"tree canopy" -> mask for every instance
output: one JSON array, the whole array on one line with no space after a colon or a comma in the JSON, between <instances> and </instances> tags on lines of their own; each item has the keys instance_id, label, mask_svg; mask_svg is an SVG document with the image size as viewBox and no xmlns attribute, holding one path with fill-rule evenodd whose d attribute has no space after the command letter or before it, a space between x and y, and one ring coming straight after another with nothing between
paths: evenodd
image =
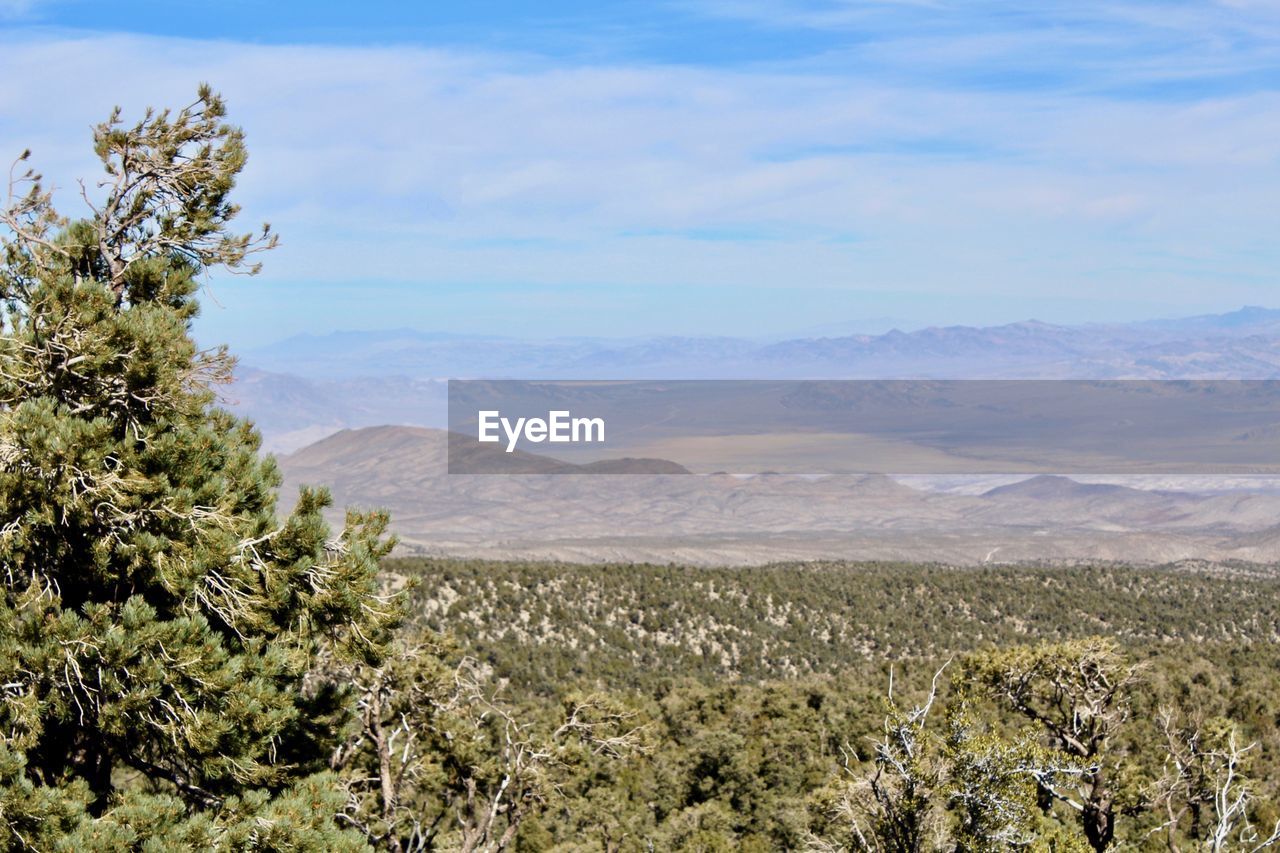
<instances>
[{"instance_id":1,"label":"tree canopy","mask_svg":"<svg viewBox=\"0 0 1280 853\"><path fill-rule=\"evenodd\" d=\"M202 274L217 268L256 273L249 257L276 244L266 226L255 236L229 230L239 210L228 199L247 157L241 131L225 122L223 100L203 87L194 103L176 112L148 112L136 124L124 125L118 109L92 133L105 180L82 189L88 215L72 220L54 209L52 194L33 170L14 176L1 220L6 227L0 289L6 310L0 347L0 818L13 838L38 849L71 833L110 847L134 837L169 837L234 848L248 835L296 833L320 833L328 847L342 846L331 813L296 806L334 788L321 781L346 707L334 691L308 688L320 662L330 657L376 661L399 612L378 590L378 560L388 552L384 516L353 514L335 535L321 518L328 494L305 490L287 518L276 518L277 471L251 426L217 407L214 385L229 378L232 362L226 350L199 351L190 334Z\"/></svg>"}]
</instances>

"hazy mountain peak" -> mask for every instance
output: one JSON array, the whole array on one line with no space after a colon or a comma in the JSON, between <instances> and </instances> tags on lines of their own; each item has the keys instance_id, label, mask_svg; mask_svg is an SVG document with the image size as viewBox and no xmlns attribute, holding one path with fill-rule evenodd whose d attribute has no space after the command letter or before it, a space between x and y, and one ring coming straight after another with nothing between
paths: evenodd
<instances>
[{"instance_id":1,"label":"hazy mountain peak","mask_svg":"<svg viewBox=\"0 0 1280 853\"><path fill-rule=\"evenodd\" d=\"M1091 483L1083 483L1066 476L1042 474L1012 484L996 487L985 492L982 496L991 498L1014 497L1043 500L1070 498L1087 498L1103 496L1128 496L1141 497L1150 493L1120 485Z\"/></svg>"},{"instance_id":2,"label":"hazy mountain peak","mask_svg":"<svg viewBox=\"0 0 1280 853\"><path fill-rule=\"evenodd\" d=\"M736 337L674 335L619 339L583 338L525 340L400 329L385 331L348 331L298 336L245 353L246 364L314 379L369 376L531 378L881 378L893 377L1012 378L1112 378L1126 376L1149 378L1269 378L1280 373L1280 310L1246 306L1224 314L1124 324L1060 325L1034 318L1000 325L937 325L909 332L895 327L883 333L793 338L771 343ZM1205 335L1214 337L1213 348L1200 344ZM1278 344L1270 348L1265 335L1275 335Z\"/></svg>"}]
</instances>

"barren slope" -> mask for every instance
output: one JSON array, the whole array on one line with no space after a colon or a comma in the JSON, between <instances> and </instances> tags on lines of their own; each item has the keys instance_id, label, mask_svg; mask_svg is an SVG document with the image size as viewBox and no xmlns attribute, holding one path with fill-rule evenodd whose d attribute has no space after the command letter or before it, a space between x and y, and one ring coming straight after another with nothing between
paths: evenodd
<instances>
[{"instance_id":1,"label":"barren slope","mask_svg":"<svg viewBox=\"0 0 1280 853\"><path fill-rule=\"evenodd\" d=\"M393 526L408 549L428 553L509 558L754 564L783 559L833 558L935 560L962 563L1097 559L1156 562L1184 559L1280 559L1280 496L1265 494L1206 495L1078 483L1065 478L1039 477L974 496L923 491L879 475L813 478L773 475L740 478L723 475L448 475L445 432L414 427L377 427L341 432L281 459L287 503L301 483L330 486L337 506L384 507L392 511ZM564 470L564 464L529 454L530 469Z\"/></svg>"}]
</instances>

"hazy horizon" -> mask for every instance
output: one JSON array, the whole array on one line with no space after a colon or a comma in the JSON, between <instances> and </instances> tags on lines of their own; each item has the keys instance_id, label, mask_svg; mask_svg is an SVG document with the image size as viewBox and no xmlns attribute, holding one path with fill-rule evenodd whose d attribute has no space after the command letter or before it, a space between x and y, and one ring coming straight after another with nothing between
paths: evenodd
<instances>
[{"instance_id":1,"label":"hazy horizon","mask_svg":"<svg viewBox=\"0 0 1280 853\"><path fill-rule=\"evenodd\" d=\"M339 336L367 336L409 334L429 337L523 341L592 340L624 342L683 337L704 338L730 338L761 342L864 335L879 336L894 331L909 333L926 329L955 327L988 328L1021 323L1040 323L1066 327L1188 320L1203 317L1222 317L1250 311L1280 312L1280 308L1261 305L1242 305L1224 310L1192 314L1139 315L1129 318L1108 320L1056 321L1034 316L1024 316L990 322L964 322L957 320L938 322L914 322L904 317L870 317L863 320L853 319L842 321L830 318L825 323L772 334L754 334L726 332L693 334L665 331L640 332L614 335L582 333L505 334L490 330L422 327L391 323L384 326L335 328L304 330L246 345L245 351L250 353L301 339L320 339ZM206 345L222 343L206 339Z\"/></svg>"}]
</instances>

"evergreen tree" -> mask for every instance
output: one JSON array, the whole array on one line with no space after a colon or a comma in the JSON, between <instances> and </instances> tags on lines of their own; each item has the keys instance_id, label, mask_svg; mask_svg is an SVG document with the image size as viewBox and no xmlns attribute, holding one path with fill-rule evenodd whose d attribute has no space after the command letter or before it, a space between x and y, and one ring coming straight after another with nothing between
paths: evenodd
<instances>
[{"instance_id":1,"label":"evergreen tree","mask_svg":"<svg viewBox=\"0 0 1280 853\"><path fill-rule=\"evenodd\" d=\"M214 267L254 274L251 256L276 244L268 228L250 236L228 230L239 209L228 199L247 156L241 131L225 122L223 100L203 86L193 104L178 111L150 112L134 125L123 124L119 110L94 130L95 150L106 170L103 183L83 189L89 215L73 222L57 213L38 175L29 171L14 178L1 220L6 227L0 285L5 310L0 340L0 827L11 847L174 848L337 849L361 843L334 821L343 799L324 767L338 740L348 697L314 676L322 658L378 661L398 608L378 593L376 566L389 547L381 514L349 514L343 531L332 537L322 517L328 494L305 489L287 519L276 520L276 464L261 455L253 426L216 407L212 386L229 378L233 363L224 349L200 352L190 336L200 275Z\"/></svg>"}]
</instances>

